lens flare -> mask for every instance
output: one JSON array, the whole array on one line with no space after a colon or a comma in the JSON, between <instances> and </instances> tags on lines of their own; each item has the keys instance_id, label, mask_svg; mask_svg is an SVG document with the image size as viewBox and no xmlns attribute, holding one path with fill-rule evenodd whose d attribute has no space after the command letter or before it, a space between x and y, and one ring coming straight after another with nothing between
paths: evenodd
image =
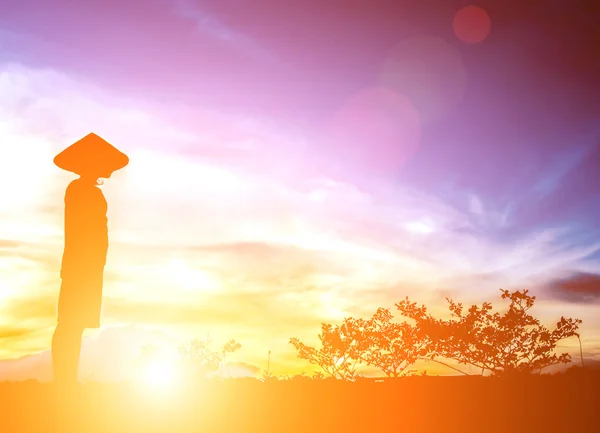
<instances>
[{"instance_id":1,"label":"lens flare","mask_svg":"<svg viewBox=\"0 0 600 433\"><path fill-rule=\"evenodd\" d=\"M489 15L484 8L474 6L468 6L459 10L454 16L453 25L454 32L457 38L463 42L471 44L482 42L487 38L491 30L491 20Z\"/></svg>"},{"instance_id":2,"label":"lens flare","mask_svg":"<svg viewBox=\"0 0 600 433\"><path fill-rule=\"evenodd\" d=\"M385 87L379 86L365 90L351 96L336 114L333 124L333 140L329 145L333 160L344 171L370 173L394 173L401 169L419 147L421 136L421 124L418 112L408 98Z\"/></svg>"},{"instance_id":3,"label":"lens flare","mask_svg":"<svg viewBox=\"0 0 600 433\"><path fill-rule=\"evenodd\" d=\"M402 40L391 49L382 66L379 78L381 85L393 90L400 95L405 95L411 102L418 113L421 124L425 124L441 120L454 113L461 104L467 84L467 72L459 50L443 38L427 36L417 36Z\"/></svg>"}]
</instances>

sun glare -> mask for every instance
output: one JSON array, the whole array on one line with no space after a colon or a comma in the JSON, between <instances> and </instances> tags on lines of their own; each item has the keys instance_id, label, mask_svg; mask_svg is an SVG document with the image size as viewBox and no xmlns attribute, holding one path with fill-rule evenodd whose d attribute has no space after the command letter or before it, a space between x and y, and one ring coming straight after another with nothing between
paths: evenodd
<instances>
[{"instance_id":1,"label":"sun glare","mask_svg":"<svg viewBox=\"0 0 600 433\"><path fill-rule=\"evenodd\" d=\"M143 377L143 381L148 385L152 387L164 388L165 387L170 387L176 384L177 380L177 372L175 363L167 360L160 359L150 362L146 367Z\"/></svg>"},{"instance_id":2,"label":"sun glare","mask_svg":"<svg viewBox=\"0 0 600 433\"><path fill-rule=\"evenodd\" d=\"M191 266L182 259L178 258L172 258L168 263L165 269L165 277L169 282L174 284L179 288L185 290L197 292L213 292L219 289L220 283L218 279L208 272Z\"/></svg>"}]
</instances>

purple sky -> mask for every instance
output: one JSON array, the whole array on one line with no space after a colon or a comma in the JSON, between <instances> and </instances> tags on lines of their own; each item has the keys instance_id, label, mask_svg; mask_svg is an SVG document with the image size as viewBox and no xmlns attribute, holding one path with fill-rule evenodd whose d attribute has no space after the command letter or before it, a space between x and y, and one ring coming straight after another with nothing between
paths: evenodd
<instances>
[{"instance_id":1,"label":"purple sky","mask_svg":"<svg viewBox=\"0 0 600 433\"><path fill-rule=\"evenodd\" d=\"M149 98L264 115L282 124L304 129L317 136L327 128L326 121L347 97L376 81L382 60L400 39L420 35L444 38L459 51L469 79L459 109L437 121L423 126L421 149L397 175L398 181L435 191L457 206L468 205L462 193L469 190L483 197L496 209L510 209L511 225L489 234L506 239L560 220L568 220L591 240L596 239L598 226L597 175L600 104L597 88L600 64L598 53L598 16L580 6L565 7L561 1L478 2L493 16L493 31L485 43L474 46L459 43L448 24L455 10L468 3L457 1L335 1L319 2L237 1L147 1L142 8L138 1L97 1L75 2L18 0L2 2L1 27L4 34L1 55L4 60L18 60L35 67L51 67L81 75L117 91Z\"/></svg>"}]
</instances>

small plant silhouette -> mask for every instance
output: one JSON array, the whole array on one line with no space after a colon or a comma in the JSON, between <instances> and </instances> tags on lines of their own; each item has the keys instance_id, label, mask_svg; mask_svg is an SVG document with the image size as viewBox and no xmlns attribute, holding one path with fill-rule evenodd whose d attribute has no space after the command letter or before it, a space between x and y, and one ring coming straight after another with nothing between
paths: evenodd
<instances>
[{"instance_id":1,"label":"small plant silhouette","mask_svg":"<svg viewBox=\"0 0 600 433\"><path fill-rule=\"evenodd\" d=\"M325 379L325 376L323 372L322 371L318 371L312 374L314 375L311 376L311 380L321 380Z\"/></svg>"},{"instance_id":2,"label":"small plant silhouette","mask_svg":"<svg viewBox=\"0 0 600 433\"><path fill-rule=\"evenodd\" d=\"M292 375L289 380L296 381L302 381L311 380L311 376L310 378L305 372L301 372L303 373Z\"/></svg>"},{"instance_id":3,"label":"small plant silhouette","mask_svg":"<svg viewBox=\"0 0 600 433\"><path fill-rule=\"evenodd\" d=\"M220 351L215 351L211 350L210 346L213 341L208 336L205 341L197 338L192 339L189 343L180 345L178 351L180 361L187 370L193 375L204 377L210 372L219 370L219 368L226 359L227 353L233 353L241 348L241 344L232 339L227 342Z\"/></svg>"},{"instance_id":4,"label":"small plant silhouette","mask_svg":"<svg viewBox=\"0 0 600 433\"><path fill-rule=\"evenodd\" d=\"M279 379L277 376L270 371L271 357L271 350L269 350L268 353L267 364L267 368L263 372L259 380L263 382L272 381L278 381Z\"/></svg>"},{"instance_id":5,"label":"small plant silhouette","mask_svg":"<svg viewBox=\"0 0 600 433\"><path fill-rule=\"evenodd\" d=\"M279 379L276 375L271 372L264 370L259 380L263 382L272 381L278 381Z\"/></svg>"}]
</instances>

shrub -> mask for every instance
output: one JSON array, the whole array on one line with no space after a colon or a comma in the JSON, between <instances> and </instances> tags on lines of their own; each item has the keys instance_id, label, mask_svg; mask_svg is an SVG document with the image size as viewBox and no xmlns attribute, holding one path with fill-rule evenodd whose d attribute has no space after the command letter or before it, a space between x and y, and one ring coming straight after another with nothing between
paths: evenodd
<instances>
[{"instance_id":1,"label":"shrub","mask_svg":"<svg viewBox=\"0 0 600 433\"><path fill-rule=\"evenodd\" d=\"M403 315L413 319L418 333L427 336L432 342L435 354L465 364L480 368L483 375L487 370L495 375L541 372L546 367L557 364L570 362L570 355L566 353L558 354L554 352L558 342L569 337L578 336L577 331L581 320L562 317L553 331L549 330L529 313L535 302L535 296L529 296L527 290L511 292L502 289L501 299L509 299L510 304L505 314L491 313L492 305L485 301L481 306L473 305L465 312L461 303L457 303L447 298L452 316L450 320L439 320L430 315L424 306L418 307L407 299L395 305Z\"/></svg>"}]
</instances>

